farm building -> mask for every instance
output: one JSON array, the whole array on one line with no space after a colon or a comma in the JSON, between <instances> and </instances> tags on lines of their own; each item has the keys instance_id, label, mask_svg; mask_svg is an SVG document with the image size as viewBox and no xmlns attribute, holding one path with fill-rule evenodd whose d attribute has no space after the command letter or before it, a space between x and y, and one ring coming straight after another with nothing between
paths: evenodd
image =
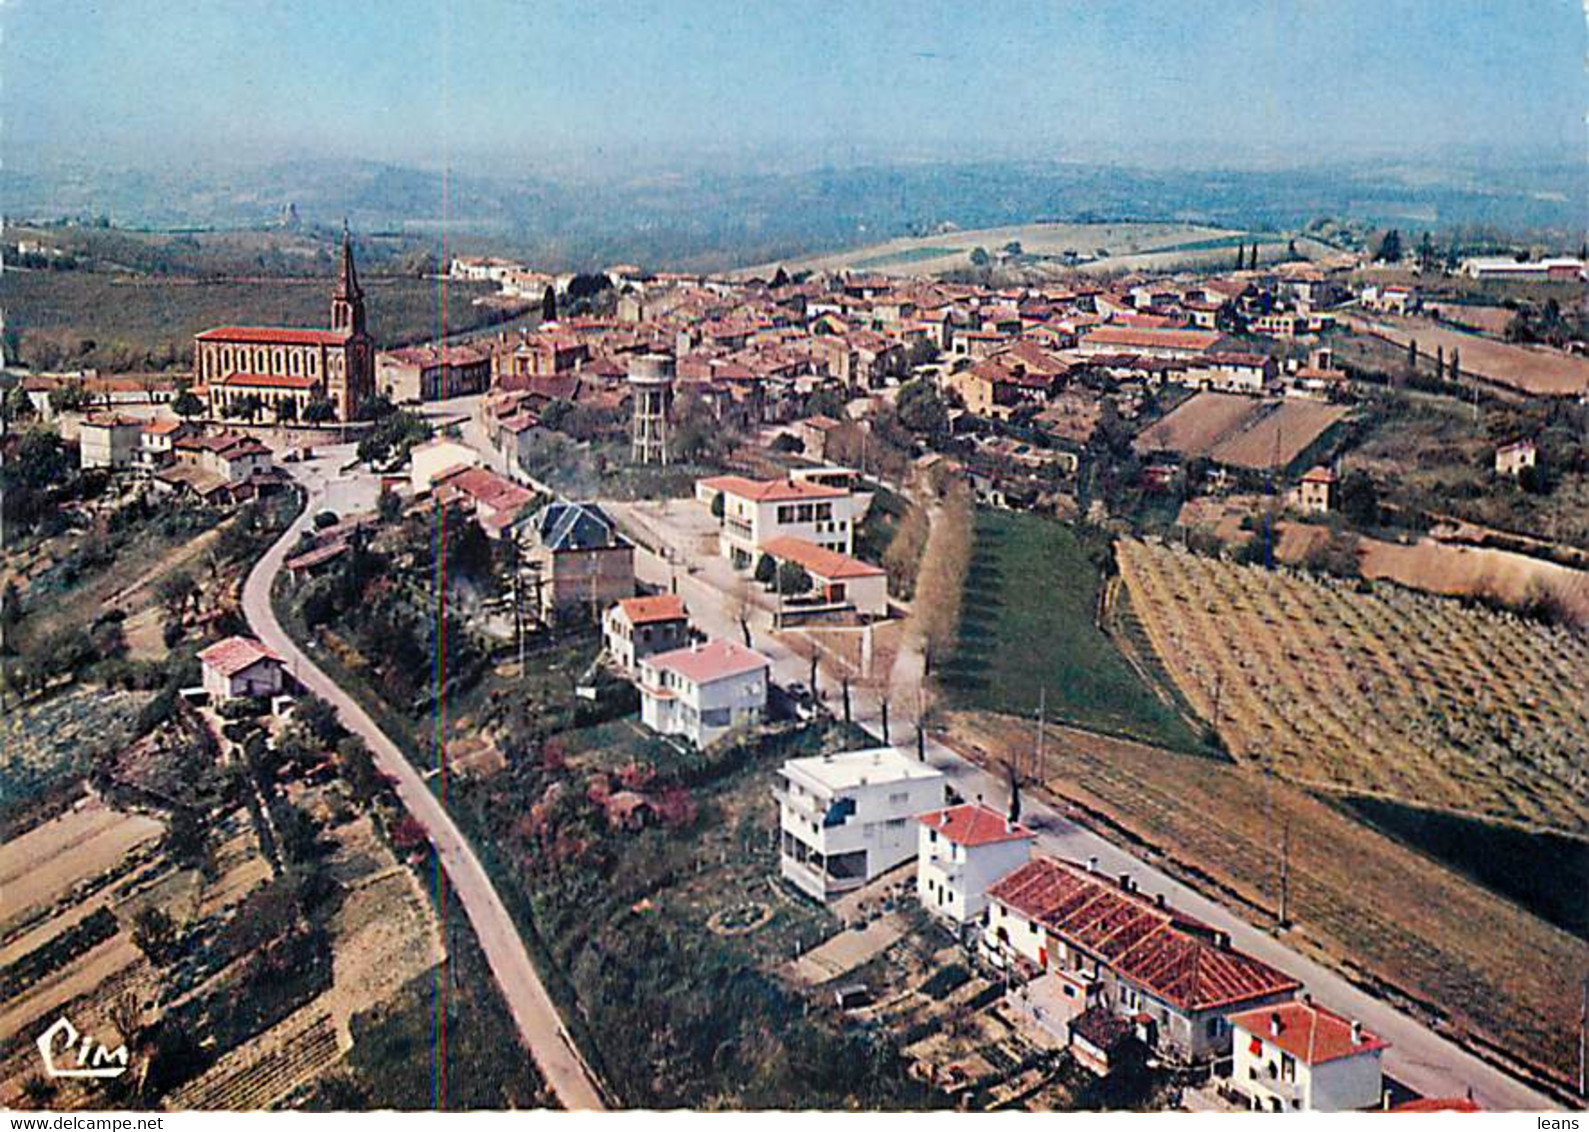
<instances>
[{"instance_id":1,"label":"farm building","mask_svg":"<svg viewBox=\"0 0 1589 1132\"><path fill-rule=\"evenodd\" d=\"M234 635L212 645L197 654L202 668L202 687L214 699L266 697L281 694L285 686L285 662L280 656L257 640Z\"/></svg>"},{"instance_id":2,"label":"farm building","mask_svg":"<svg viewBox=\"0 0 1589 1132\"><path fill-rule=\"evenodd\" d=\"M1305 514L1326 514L1333 510L1338 477L1332 469L1322 466L1316 466L1304 474L1293 494L1294 505Z\"/></svg>"},{"instance_id":3,"label":"farm building","mask_svg":"<svg viewBox=\"0 0 1589 1132\"><path fill-rule=\"evenodd\" d=\"M1537 463L1537 446L1532 439L1524 439L1498 448L1495 455L1495 470L1498 475L1517 477L1526 469L1535 467Z\"/></svg>"}]
</instances>

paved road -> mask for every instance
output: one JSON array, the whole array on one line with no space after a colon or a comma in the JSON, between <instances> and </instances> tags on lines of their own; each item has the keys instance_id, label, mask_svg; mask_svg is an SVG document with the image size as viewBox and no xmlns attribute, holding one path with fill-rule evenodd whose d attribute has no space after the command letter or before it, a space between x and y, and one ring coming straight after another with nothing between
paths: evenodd
<instances>
[{"instance_id":1,"label":"paved road","mask_svg":"<svg viewBox=\"0 0 1589 1132\"><path fill-rule=\"evenodd\" d=\"M599 1110L606 1108L599 1086L579 1055L537 973L517 928L473 850L411 763L358 704L309 660L280 626L270 604L270 588L300 531L332 500L345 503L345 512L374 501L374 484L336 477L337 452L295 470L310 492L309 504L297 522L270 548L248 576L243 593L243 611L256 636L287 659L296 679L336 708L345 726L365 740L379 769L396 780L398 798L426 832L473 927L524 1043L548 1084L566 1109Z\"/></svg>"},{"instance_id":2,"label":"paved road","mask_svg":"<svg viewBox=\"0 0 1589 1132\"><path fill-rule=\"evenodd\" d=\"M1384 1058L1385 1073L1424 1096L1461 1096L1471 1087L1478 1104L1491 1111L1538 1110L1557 1108L1549 1099L1321 965L1295 953L1285 943L1035 799L1023 798L1023 820L1038 830L1041 851L1075 860L1097 857L1100 869L1110 876L1129 872L1144 892L1161 893L1178 908L1230 933L1234 945L1302 981L1323 1004L1357 1019L1392 1043ZM666 588L674 578L695 622L712 636L740 639L732 598L711 583L712 571L688 572L645 550L637 550L637 573L644 581ZM1008 803L1004 781L930 737L925 744L927 760L943 771L963 798L981 797L998 808ZM773 660L773 678L780 684L809 679L809 662L770 635L770 617L760 611L751 619L755 647ZM914 746L915 687L895 687L891 694L891 740L906 747ZM853 719L873 736L883 738L878 697L859 686L852 688ZM917 672L920 665L896 665L895 676ZM618 504L614 514L627 519L627 509Z\"/></svg>"}]
</instances>

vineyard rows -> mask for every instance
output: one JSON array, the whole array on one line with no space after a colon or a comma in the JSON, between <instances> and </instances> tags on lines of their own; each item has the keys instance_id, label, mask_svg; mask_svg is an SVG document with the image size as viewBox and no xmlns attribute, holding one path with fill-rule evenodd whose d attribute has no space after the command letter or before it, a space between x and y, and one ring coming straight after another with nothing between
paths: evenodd
<instances>
[{"instance_id":1,"label":"vineyard rows","mask_svg":"<svg viewBox=\"0 0 1589 1132\"><path fill-rule=\"evenodd\" d=\"M1589 832L1589 645L1570 631L1384 585L1361 593L1350 584L1291 571L1237 565L1127 539L1119 544L1119 564L1133 607L1156 652L1193 708L1214 725L1234 758L1263 764L1294 781L1581 836Z\"/></svg>"}]
</instances>

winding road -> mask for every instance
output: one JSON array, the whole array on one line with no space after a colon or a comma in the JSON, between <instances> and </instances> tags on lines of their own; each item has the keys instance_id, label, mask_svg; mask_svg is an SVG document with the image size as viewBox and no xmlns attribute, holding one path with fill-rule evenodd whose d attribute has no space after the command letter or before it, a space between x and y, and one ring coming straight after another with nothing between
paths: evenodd
<instances>
[{"instance_id":1,"label":"winding road","mask_svg":"<svg viewBox=\"0 0 1589 1132\"><path fill-rule=\"evenodd\" d=\"M281 627L269 600L272 586L299 534L341 488L362 486L329 474L336 461L323 459L295 468L295 476L309 492L304 512L256 564L246 580L242 597L244 615L258 638L285 658L299 683L334 706L345 727L365 740L379 769L395 780L398 799L425 831L474 930L524 1044L555 1096L569 1110L604 1110L606 1106L600 1086L578 1052L536 970L514 922L469 843L413 765L355 701L311 661Z\"/></svg>"}]
</instances>

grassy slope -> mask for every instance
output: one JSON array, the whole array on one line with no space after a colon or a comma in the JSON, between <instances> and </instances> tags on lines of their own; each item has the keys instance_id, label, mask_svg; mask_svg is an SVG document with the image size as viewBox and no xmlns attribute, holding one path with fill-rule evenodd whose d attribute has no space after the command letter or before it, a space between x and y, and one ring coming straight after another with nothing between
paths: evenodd
<instances>
[{"instance_id":1,"label":"grassy slope","mask_svg":"<svg viewBox=\"0 0 1589 1132\"><path fill-rule=\"evenodd\" d=\"M1197 749L1197 740L1179 717L1133 672L1094 620L1102 581L1099 570L1073 528L1043 518L981 510L976 520L976 546L967 584L957 650L941 674L954 706L1027 715L1035 714L1044 688L1049 718L1066 720L1087 728L1135 737L1182 749Z\"/></svg>"}]
</instances>

